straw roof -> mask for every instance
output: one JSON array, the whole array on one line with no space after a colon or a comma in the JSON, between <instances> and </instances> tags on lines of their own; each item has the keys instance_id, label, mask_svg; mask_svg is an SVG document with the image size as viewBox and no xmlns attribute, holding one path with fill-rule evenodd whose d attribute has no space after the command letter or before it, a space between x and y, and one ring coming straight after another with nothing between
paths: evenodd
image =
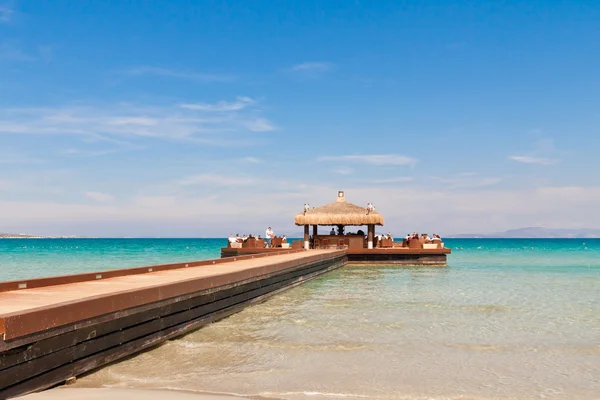
<instances>
[{"instance_id":1,"label":"straw roof","mask_svg":"<svg viewBox=\"0 0 600 400\"><path fill-rule=\"evenodd\" d=\"M300 213L295 216L295 225L323 225L327 226L336 225L370 225L368 224L381 225L385 223L382 215L375 211L367 212L366 207L359 206L346 202L342 192L335 202L322 206L311 209L305 212Z\"/></svg>"}]
</instances>

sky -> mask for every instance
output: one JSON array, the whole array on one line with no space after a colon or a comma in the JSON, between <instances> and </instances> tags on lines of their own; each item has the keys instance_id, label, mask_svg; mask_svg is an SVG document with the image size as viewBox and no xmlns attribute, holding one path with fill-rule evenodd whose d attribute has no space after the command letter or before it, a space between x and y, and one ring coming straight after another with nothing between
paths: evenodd
<instances>
[{"instance_id":1,"label":"sky","mask_svg":"<svg viewBox=\"0 0 600 400\"><path fill-rule=\"evenodd\" d=\"M555 228L600 228L600 6L598 1L313 1L208 1L96 2L0 0L0 232L56 235L174 237L217 237L235 233L262 233L269 224L277 234L301 232L292 220L306 202L315 207L334 201L338 190L344 190L348 201L362 206L371 201L387 222L381 230L403 235L407 232L487 233L528 226Z\"/></svg>"}]
</instances>

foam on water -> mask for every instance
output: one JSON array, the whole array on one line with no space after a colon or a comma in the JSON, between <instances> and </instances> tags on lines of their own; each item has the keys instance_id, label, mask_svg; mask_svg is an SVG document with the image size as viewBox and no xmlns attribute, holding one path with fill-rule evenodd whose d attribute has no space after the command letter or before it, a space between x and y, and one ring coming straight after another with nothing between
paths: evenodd
<instances>
[{"instance_id":1,"label":"foam on water","mask_svg":"<svg viewBox=\"0 0 600 400\"><path fill-rule=\"evenodd\" d=\"M447 244L455 249L445 268L345 267L278 295L271 299L176 340L80 379L75 386L157 388L299 400L353 398L426 400L569 399L598 400L600 388L600 240L585 239L585 247L580 240L446 240ZM181 242L176 253L183 257L181 249L190 245Z\"/></svg>"}]
</instances>

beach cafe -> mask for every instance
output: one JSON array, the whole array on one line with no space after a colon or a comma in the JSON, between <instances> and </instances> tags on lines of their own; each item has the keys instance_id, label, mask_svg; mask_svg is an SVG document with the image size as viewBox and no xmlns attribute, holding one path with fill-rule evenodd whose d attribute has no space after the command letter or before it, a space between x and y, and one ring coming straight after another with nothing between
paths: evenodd
<instances>
[{"instance_id":1,"label":"beach cafe","mask_svg":"<svg viewBox=\"0 0 600 400\"><path fill-rule=\"evenodd\" d=\"M363 207L347 202L343 191L339 191L336 201L319 207L312 208L305 206L304 211L295 216L295 225L304 226L304 249L314 248L345 247L352 249L372 249L378 245L375 236L375 226L383 226L384 218L371 206ZM359 229L355 232L345 232L348 226L367 227L366 238L363 230ZM378 247L393 247L393 239L383 239ZM317 231L319 226L332 227L332 231L326 233ZM312 226L312 235L310 235L310 226Z\"/></svg>"}]
</instances>

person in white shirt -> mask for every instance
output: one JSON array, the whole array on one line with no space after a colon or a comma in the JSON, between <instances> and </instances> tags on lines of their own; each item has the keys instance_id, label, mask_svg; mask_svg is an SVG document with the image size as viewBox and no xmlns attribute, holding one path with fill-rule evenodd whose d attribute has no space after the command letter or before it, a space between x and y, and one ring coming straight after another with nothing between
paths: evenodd
<instances>
[{"instance_id":1,"label":"person in white shirt","mask_svg":"<svg viewBox=\"0 0 600 400\"><path fill-rule=\"evenodd\" d=\"M274 238L274 233L270 226L268 227L265 234L266 246L270 248L271 246L273 236Z\"/></svg>"},{"instance_id":2,"label":"person in white shirt","mask_svg":"<svg viewBox=\"0 0 600 400\"><path fill-rule=\"evenodd\" d=\"M370 202L368 203L367 204L367 214L369 214L369 213L374 211L375 209L375 208L371 202Z\"/></svg>"},{"instance_id":3,"label":"person in white shirt","mask_svg":"<svg viewBox=\"0 0 600 400\"><path fill-rule=\"evenodd\" d=\"M233 236L235 235L231 234L228 240L230 244L231 243L236 243L237 241L237 239Z\"/></svg>"}]
</instances>

